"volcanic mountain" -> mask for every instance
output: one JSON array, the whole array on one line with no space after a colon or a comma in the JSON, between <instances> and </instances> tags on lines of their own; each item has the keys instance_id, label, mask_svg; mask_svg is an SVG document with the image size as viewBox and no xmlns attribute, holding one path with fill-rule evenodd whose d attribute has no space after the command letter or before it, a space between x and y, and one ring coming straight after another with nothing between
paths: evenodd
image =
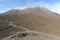
<instances>
[{"instance_id":1,"label":"volcanic mountain","mask_svg":"<svg viewBox=\"0 0 60 40\"><path fill-rule=\"evenodd\" d=\"M52 34L58 36L60 36L60 15L55 14L55 12L53 12L44 7L37 7L35 8L27 8L23 10L16 9L12 9L4 13L0 14L0 20L7 22L7 20L10 22L14 22L14 24L24 27L28 29L41 32L46 33Z\"/></svg>"}]
</instances>

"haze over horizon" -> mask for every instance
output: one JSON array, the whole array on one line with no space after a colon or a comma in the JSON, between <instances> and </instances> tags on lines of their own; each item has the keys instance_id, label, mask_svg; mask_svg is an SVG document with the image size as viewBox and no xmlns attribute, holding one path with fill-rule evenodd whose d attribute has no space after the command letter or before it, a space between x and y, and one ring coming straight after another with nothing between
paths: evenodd
<instances>
[{"instance_id":1,"label":"haze over horizon","mask_svg":"<svg viewBox=\"0 0 60 40\"><path fill-rule=\"evenodd\" d=\"M60 14L60 0L0 0L0 13L3 12L8 11L6 10L14 9L12 8L19 9L17 8L23 9L29 7L34 7L43 6L52 11Z\"/></svg>"},{"instance_id":2,"label":"haze over horizon","mask_svg":"<svg viewBox=\"0 0 60 40\"><path fill-rule=\"evenodd\" d=\"M60 0L0 0L0 40L60 40Z\"/></svg>"}]
</instances>

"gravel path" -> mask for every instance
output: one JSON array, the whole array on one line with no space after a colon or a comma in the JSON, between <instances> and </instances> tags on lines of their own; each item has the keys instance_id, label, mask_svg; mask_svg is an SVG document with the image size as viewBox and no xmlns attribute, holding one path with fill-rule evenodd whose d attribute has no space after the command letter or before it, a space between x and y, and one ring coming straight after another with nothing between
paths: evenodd
<instances>
[{"instance_id":1,"label":"gravel path","mask_svg":"<svg viewBox=\"0 0 60 40\"><path fill-rule=\"evenodd\" d=\"M26 31L24 32L19 32L15 34L5 38L5 39L2 40L60 40L60 37L56 37L56 36L44 33L34 31L30 31L29 29L22 27L17 26L12 24L13 23L8 24L14 27L17 27L22 29ZM28 35L24 37L15 37L15 38L13 37L19 34L20 34L20 35L24 33L33 34L33 35ZM34 36L35 33L37 35ZM39 35L38 36L38 34L39 34ZM11 38L12 37L14 38Z\"/></svg>"},{"instance_id":2,"label":"gravel path","mask_svg":"<svg viewBox=\"0 0 60 40\"><path fill-rule=\"evenodd\" d=\"M28 36L24 37L15 39L9 38L11 39L6 39L9 40L60 40L60 39L52 38L53 37L41 36Z\"/></svg>"}]
</instances>

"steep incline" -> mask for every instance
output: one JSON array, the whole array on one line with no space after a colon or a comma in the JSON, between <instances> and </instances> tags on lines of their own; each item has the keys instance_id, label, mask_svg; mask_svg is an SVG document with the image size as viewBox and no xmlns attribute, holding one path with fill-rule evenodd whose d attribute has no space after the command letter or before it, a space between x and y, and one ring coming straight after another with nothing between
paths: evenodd
<instances>
[{"instance_id":1,"label":"steep incline","mask_svg":"<svg viewBox=\"0 0 60 40\"><path fill-rule=\"evenodd\" d=\"M16 11L16 9L13 11L9 10L11 11L5 13L5 15L2 15L1 13L0 19L4 21L10 21L11 23L11 21L15 23L17 25L19 25L23 27L27 28L31 30L38 31L46 33L51 34L58 36L60 36L60 16L57 16L51 13L54 13L50 11L45 8L28 8L30 9L26 9L24 10L19 12L19 10Z\"/></svg>"}]
</instances>

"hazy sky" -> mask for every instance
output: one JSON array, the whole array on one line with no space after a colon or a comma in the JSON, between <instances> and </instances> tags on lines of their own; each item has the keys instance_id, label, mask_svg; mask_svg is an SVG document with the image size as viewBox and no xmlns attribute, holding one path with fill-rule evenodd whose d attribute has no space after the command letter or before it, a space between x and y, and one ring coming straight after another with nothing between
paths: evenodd
<instances>
[{"instance_id":1,"label":"hazy sky","mask_svg":"<svg viewBox=\"0 0 60 40\"><path fill-rule=\"evenodd\" d=\"M22 9L28 7L35 7L40 6L44 6L50 10L55 12L60 13L60 0L0 0L0 12L6 11L12 8L21 8Z\"/></svg>"}]
</instances>

